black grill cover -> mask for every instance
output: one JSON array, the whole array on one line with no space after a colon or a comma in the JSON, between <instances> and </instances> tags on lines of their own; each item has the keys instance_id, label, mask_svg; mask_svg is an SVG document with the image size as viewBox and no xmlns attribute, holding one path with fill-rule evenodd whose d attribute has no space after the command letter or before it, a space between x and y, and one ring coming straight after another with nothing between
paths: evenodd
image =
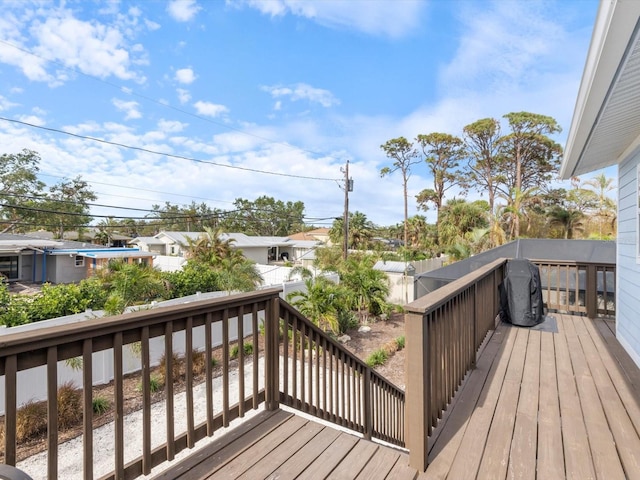
<instances>
[{"instance_id":1,"label":"black grill cover","mask_svg":"<svg viewBox=\"0 0 640 480\"><path fill-rule=\"evenodd\" d=\"M534 326L544 321L544 308L539 270L537 266L525 259L515 259L507 262L504 282L500 285L501 315L502 320L520 326Z\"/></svg>"}]
</instances>

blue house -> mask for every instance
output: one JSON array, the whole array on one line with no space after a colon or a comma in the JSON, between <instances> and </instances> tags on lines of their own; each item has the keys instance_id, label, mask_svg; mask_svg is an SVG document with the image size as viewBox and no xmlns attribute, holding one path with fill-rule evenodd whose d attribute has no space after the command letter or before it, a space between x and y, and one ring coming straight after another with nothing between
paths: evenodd
<instances>
[{"instance_id":1,"label":"blue house","mask_svg":"<svg viewBox=\"0 0 640 480\"><path fill-rule=\"evenodd\" d=\"M640 367L640 254L640 17L640 1L607 0L601 2L599 9L580 87L561 169L561 177L566 179L606 167L618 165L618 218L616 300L616 337Z\"/></svg>"}]
</instances>

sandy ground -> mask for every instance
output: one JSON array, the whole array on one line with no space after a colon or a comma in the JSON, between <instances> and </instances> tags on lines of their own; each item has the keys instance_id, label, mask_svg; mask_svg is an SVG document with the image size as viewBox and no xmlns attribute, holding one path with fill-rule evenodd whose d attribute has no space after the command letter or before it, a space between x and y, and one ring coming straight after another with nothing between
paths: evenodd
<instances>
[{"instance_id":1,"label":"sandy ground","mask_svg":"<svg viewBox=\"0 0 640 480\"><path fill-rule=\"evenodd\" d=\"M115 462L114 433L115 427L113 422L93 430L94 454L94 477L99 477L113 471ZM58 478L67 480L82 479L83 437L81 436L59 445L58 468ZM138 411L124 417L125 459L126 463L142 455L142 412ZM152 406L151 417L151 425L152 449L166 442L166 402L158 402ZM27 473L35 480L47 480L47 452L42 452L19 462L17 467ZM177 462L218 438L230 429L259 412L261 410L252 410L246 413L244 419L236 419L228 429L221 429L215 432L214 436L203 439L192 449L186 449L175 456ZM196 425L206 420L206 387L203 383L194 388L194 417ZM222 411L222 377L217 377L214 381L214 413ZM238 373L233 371L230 375L230 405L238 401ZM182 393L174 397L174 412L186 412L186 394ZM186 417L175 416L175 436L186 431ZM246 394L250 393L252 382L251 377L253 370L251 363L245 366L245 382ZM151 475L138 478L151 478L170 466L167 461L152 470ZM264 378L262 360L259 364L260 373L259 378Z\"/></svg>"}]
</instances>

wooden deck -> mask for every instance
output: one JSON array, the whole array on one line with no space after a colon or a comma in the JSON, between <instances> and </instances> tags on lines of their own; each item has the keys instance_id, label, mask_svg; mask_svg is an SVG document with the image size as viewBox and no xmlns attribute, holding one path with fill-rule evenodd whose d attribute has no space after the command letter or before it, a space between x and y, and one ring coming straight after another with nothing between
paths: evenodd
<instances>
[{"instance_id":1,"label":"wooden deck","mask_svg":"<svg viewBox=\"0 0 640 480\"><path fill-rule=\"evenodd\" d=\"M408 456L401 451L373 443L285 411L263 412L157 477L162 479L239 478L255 479L320 478L368 479L397 478L502 479L506 478L551 479L640 479L640 372L615 339L613 322L551 313L552 320L545 323L543 331L500 325L485 345L474 370L470 373L430 439L429 469L422 475L407 466Z\"/></svg>"},{"instance_id":2,"label":"wooden deck","mask_svg":"<svg viewBox=\"0 0 640 480\"><path fill-rule=\"evenodd\" d=\"M640 479L640 372L613 336L614 321L590 320L586 317L550 314L557 324L557 332L543 331L500 325L487 344L478 360L476 369L471 372L431 439L430 464L423 478L482 479L524 478L529 479Z\"/></svg>"},{"instance_id":3,"label":"wooden deck","mask_svg":"<svg viewBox=\"0 0 640 480\"><path fill-rule=\"evenodd\" d=\"M408 456L403 452L377 444L283 410L272 412L264 411L177 465L155 478L164 480L175 479L306 479L313 480L322 478L341 479L415 479L417 471L408 467Z\"/></svg>"}]
</instances>

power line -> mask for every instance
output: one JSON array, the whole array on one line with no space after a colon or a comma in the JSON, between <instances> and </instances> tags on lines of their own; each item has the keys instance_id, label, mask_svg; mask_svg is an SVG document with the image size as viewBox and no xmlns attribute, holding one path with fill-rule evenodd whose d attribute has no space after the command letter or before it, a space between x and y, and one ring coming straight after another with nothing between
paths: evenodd
<instances>
[{"instance_id":1,"label":"power line","mask_svg":"<svg viewBox=\"0 0 640 480\"><path fill-rule=\"evenodd\" d=\"M203 197L194 196L169 192L160 191L156 190L139 187L138 186L134 187L103 182L92 180L87 180L87 183L99 185L110 186L139 191L144 191L148 192L187 198L192 199L221 203L229 203L233 204L234 202L230 201L211 199ZM118 195L107 193L95 192L101 195L105 195L131 199L150 201L157 201L156 199L151 199ZM38 176L44 176L66 180L68 177L54 175L40 172L39 171Z\"/></svg>"},{"instance_id":2,"label":"power line","mask_svg":"<svg viewBox=\"0 0 640 480\"><path fill-rule=\"evenodd\" d=\"M62 134L81 139L93 141L104 144L161 156L221 167L269 175L310 180L335 182L337 179L325 177L316 177L299 175L276 172L224 164L200 159L153 150L142 147L133 146L89 136L82 135L54 128L37 125L27 122L0 116L0 120L22 125L59 134Z\"/></svg>"}]
</instances>

